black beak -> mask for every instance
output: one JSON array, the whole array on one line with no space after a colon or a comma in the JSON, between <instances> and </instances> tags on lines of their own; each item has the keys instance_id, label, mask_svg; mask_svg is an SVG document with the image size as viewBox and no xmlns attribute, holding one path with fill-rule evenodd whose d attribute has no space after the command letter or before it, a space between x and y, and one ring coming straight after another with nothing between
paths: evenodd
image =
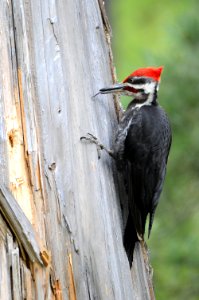
<instances>
[{"instance_id":1,"label":"black beak","mask_svg":"<svg viewBox=\"0 0 199 300\"><path fill-rule=\"evenodd\" d=\"M98 93L93 96L93 98L99 94L107 94L111 93L116 94L122 92L124 88L126 85L123 83L118 83L116 84L115 84L111 86L100 89Z\"/></svg>"},{"instance_id":2,"label":"black beak","mask_svg":"<svg viewBox=\"0 0 199 300\"><path fill-rule=\"evenodd\" d=\"M123 90L125 86L125 84L123 83L119 83L115 84L112 86L100 89L99 92L102 94L114 93L118 93L122 91L123 91Z\"/></svg>"}]
</instances>

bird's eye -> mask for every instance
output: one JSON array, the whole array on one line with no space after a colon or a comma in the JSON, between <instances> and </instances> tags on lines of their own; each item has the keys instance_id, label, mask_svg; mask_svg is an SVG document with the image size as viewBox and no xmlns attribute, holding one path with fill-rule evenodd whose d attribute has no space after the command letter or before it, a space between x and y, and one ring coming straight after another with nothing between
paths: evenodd
<instances>
[{"instance_id":1,"label":"bird's eye","mask_svg":"<svg viewBox=\"0 0 199 300\"><path fill-rule=\"evenodd\" d=\"M144 93L144 89L139 89L139 92Z\"/></svg>"},{"instance_id":2,"label":"bird's eye","mask_svg":"<svg viewBox=\"0 0 199 300\"><path fill-rule=\"evenodd\" d=\"M133 82L133 77L132 79L131 77L127 79L126 82L131 83Z\"/></svg>"}]
</instances>

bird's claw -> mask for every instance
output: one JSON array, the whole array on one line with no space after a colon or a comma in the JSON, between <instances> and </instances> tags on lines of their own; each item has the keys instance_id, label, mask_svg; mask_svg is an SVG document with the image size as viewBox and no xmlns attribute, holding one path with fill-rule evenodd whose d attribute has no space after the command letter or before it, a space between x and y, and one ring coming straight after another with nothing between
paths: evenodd
<instances>
[{"instance_id":1,"label":"bird's claw","mask_svg":"<svg viewBox=\"0 0 199 300\"><path fill-rule=\"evenodd\" d=\"M90 133L87 133L87 136L84 136L80 137L81 142L83 140L85 140L96 144L97 140L98 141L96 137Z\"/></svg>"},{"instance_id":2,"label":"bird's claw","mask_svg":"<svg viewBox=\"0 0 199 300\"><path fill-rule=\"evenodd\" d=\"M102 158L101 157L101 150L105 149L104 148L104 147L93 134L89 133L87 133L87 136L84 136L80 137L81 142L83 140L89 141L87 142L94 143L97 147L98 159Z\"/></svg>"}]
</instances>

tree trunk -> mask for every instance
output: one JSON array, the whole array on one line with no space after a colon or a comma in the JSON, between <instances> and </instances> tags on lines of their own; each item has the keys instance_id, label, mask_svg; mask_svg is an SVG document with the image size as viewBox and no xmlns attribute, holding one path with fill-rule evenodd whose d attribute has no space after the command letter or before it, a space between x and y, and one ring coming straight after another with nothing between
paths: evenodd
<instances>
[{"instance_id":1,"label":"tree trunk","mask_svg":"<svg viewBox=\"0 0 199 300\"><path fill-rule=\"evenodd\" d=\"M73 300L102 299L128 300L133 299L154 299L146 250L140 244L136 245L133 268L130 272L122 241L123 219L125 223L125 209L122 218L121 201L125 207L125 201L122 197L122 183L116 171L114 161L104 152L99 161L95 145L80 143L80 137L88 132L95 134L104 144L111 148L114 130L117 125L118 103L110 96L98 96L93 102L92 97L100 88L114 80L114 71L110 46L110 32L102 1L90 0L81 1L47 0L42 1L10 0L0 0L0 7L0 117L0 173L1 177L0 194L0 287L0 299L69 299Z\"/></svg>"}]
</instances>

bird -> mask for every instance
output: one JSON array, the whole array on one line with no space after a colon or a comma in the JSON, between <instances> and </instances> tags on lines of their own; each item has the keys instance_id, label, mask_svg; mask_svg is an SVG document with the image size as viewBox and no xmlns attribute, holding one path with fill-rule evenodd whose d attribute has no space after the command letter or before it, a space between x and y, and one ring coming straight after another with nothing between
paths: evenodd
<instances>
[{"instance_id":1,"label":"bird","mask_svg":"<svg viewBox=\"0 0 199 300\"><path fill-rule=\"evenodd\" d=\"M132 266L134 246L136 241L144 240L145 229L147 217L149 216L148 231L148 238L150 235L155 213L163 187L166 173L167 162L172 140L172 135L171 126L167 114L158 103L158 92L163 66L158 67L153 67L139 68L132 73L121 82L100 89L98 94L113 94L130 96L132 99L123 114L118 124L112 150L108 149L98 141L96 137L90 134L87 138L98 145L98 149L104 149L116 160L117 169L125 174L128 199L129 212L123 236L123 242L129 262L130 267Z\"/></svg>"}]
</instances>

